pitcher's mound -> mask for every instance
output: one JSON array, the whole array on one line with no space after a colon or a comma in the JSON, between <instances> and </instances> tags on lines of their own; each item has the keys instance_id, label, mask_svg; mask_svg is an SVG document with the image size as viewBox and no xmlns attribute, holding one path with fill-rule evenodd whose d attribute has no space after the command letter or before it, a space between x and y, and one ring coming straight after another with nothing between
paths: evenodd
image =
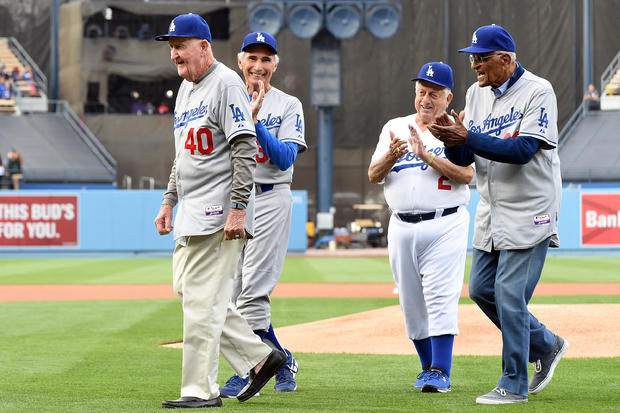
<instances>
[{"instance_id":1,"label":"pitcher's mound","mask_svg":"<svg viewBox=\"0 0 620 413\"><path fill-rule=\"evenodd\" d=\"M416 354L413 345L406 335L402 313L399 306L391 306L380 309L276 329L277 336L282 343L293 352L332 353L409 354ZM565 357L620 357L620 304L572 304L570 305L530 305L529 309L538 319L554 332L568 340L570 345ZM486 317L476 305L459 305L459 323L460 335L455 338L454 355L501 355L501 333Z\"/></svg>"},{"instance_id":2,"label":"pitcher's mound","mask_svg":"<svg viewBox=\"0 0 620 413\"><path fill-rule=\"evenodd\" d=\"M405 333L403 317L399 306L392 306L374 310L323 320L275 329L280 341L292 352L329 353L384 354L415 354L413 345ZM565 357L620 357L620 331L617 327L620 323L620 304L572 304L570 305L529 305L530 311L553 331L568 340L570 345ZM501 355L501 334L475 305L459 305L459 321L460 335L455 338L454 355ZM182 348L182 343L171 343L163 346L173 348Z\"/></svg>"}]
</instances>

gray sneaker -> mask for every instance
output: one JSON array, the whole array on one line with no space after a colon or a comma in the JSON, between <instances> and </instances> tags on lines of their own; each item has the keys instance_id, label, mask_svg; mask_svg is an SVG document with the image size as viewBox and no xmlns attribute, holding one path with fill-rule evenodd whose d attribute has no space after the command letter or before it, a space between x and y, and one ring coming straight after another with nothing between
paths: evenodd
<instances>
[{"instance_id":1,"label":"gray sneaker","mask_svg":"<svg viewBox=\"0 0 620 413\"><path fill-rule=\"evenodd\" d=\"M554 345L551 351L541 359L536 360L535 365L535 371L528 386L528 390L530 394L536 394L542 391L550 381L553 375L555 369L558 363L568 348L568 342L556 334Z\"/></svg>"},{"instance_id":2,"label":"gray sneaker","mask_svg":"<svg viewBox=\"0 0 620 413\"><path fill-rule=\"evenodd\" d=\"M510 392L504 389L503 389L497 387L488 393L482 396L476 397L476 404L506 404L527 402L529 397Z\"/></svg>"}]
</instances>

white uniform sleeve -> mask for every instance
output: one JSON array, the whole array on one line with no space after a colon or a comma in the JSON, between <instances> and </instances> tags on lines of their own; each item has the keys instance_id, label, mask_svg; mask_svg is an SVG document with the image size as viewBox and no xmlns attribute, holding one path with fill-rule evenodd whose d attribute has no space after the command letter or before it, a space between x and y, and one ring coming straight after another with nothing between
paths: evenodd
<instances>
[{"instance_id":1,"label":"white uniform sleeve","mask_svg":"<svg viewBox=\"0 0 620 413\"><path fill-rule=\"evenodd\" d=\"M379 140L374 153L372 156L371 161L372 162L382 157L388 151L390 143L390 122L388 122L383 127L379 137Z\"/></svg>"},{"instance_id":2,"label":"white uniform sleeve","mask_svg":"<svg viewBox=\"0 0 620 413\"><path fill-rule=\"evenodd\" d=\"M545 149L555 148L558 142L557 129L557 106L555 96L552 90L546 89L542 89L533 96L526 109L522 120L520 126L519 134L534 137L542 141Z\"/></svg>"}]
</instances>

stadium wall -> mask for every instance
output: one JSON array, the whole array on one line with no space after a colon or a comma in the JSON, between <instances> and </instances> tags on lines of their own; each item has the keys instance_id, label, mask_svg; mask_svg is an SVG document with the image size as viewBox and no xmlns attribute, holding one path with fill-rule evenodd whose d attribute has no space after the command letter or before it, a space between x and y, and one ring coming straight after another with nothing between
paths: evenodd
<instances>
[{"instance_id":1,"label":"stadium wall","mask_svg":"<svg viewBox=\"0 0 620 413\"><path fill-rule=\"evenodd\" d=\"M69 191L25 191L0 191L0 252L56 252L60 251L89 252L134 252L171 251L175 245L172 236L158 236L152 223L160 204L162 194L158 191L121 191L99 190ZM564 188L563 193L559 230L562 250L585 250L616 249L620 247L620 186L613 188L587 189L575 188ZM293 191L293 215L291 233L288 245L288 252L304 252L307 244L306 229L308 200L306 191ZM468 248L471 248L475 208L480 198L478 192L473 190L468 209L471 217Z\"/></svg>"},{"instance_id":2,"label":"stadium wall","mask_svg":"<svg viewBox=\"0 0 620 413\"><path fill-rule=\"evenodd\" d=\"M132 252L139 253L143 252L172 251L174 244L173 235L159 236L156 232L153 222L161 203L161 191L129 191L93 190L77 191L25 191L0 191L0 252ZM307 195L306 191L293 191L293 215L288 250L298 252L306 250Z\"/></svg>"}]
</instances>

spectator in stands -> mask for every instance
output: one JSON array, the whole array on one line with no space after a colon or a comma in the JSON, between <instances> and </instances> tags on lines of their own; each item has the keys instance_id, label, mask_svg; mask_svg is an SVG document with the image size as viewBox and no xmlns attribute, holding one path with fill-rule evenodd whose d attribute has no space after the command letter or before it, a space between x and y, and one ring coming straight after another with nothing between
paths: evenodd
<instances>
[{"instance_id":1,"label":"spectator in stands","mask_svg":"<svg viewBox=\"0 0 620 413\"><path fill-rule=\"evenodd\" d=\"M158 107L157 109L157 113L160 114L166 114L170 112L170 108L169 107L166 103L162 101Z\"/></svg>"},{"instance_id":2,"label":"spectator in stands","mask_svg":"<svg viewBox=\"0 0 620 413\"><path fill-rule=\"evenodd\" d=\"M25 68L24 72L22 75L21 80L27 81L27 82L31 83L35 81L35 75L31 66L29 65L28 64Z\"/></svg>"},{"instance_id":3,"label":"spectator in stands","mask_svg":"<svg viewBox=\"0 0 620 413\"><path fill-rule=\"evenodd\" d=\"M21 76L20 72L19 67L15 66L14 67L11 73L11 76L14 81L16 81L20 80Z\"/></svg>"},{"instance_id":4,"label":"spectator in stands","mask_svg":"<svg viewBox=\"0 0 620 413\"><path fill-rule=\"evenodd\" d=\"M151 115L155 114L156 109L152 102L148 101L145 106L144 110L147 115Z\"/></svg>"},{"instance_id":5,"label":"spectator in stands","mask_svg":"<svg viewBox=\"0 0 620 413\"><path fill-rule=\"evenodd\" d=\"M2 162L2 158L0 154L0 184L3 180L3 178L5 173L5 169Z\"/></svg>"},{"instance_id":6,"label":"spectator in stands","mask_svg":"<svg viewBox=\"0 0 620 413\"><path fill-rule=\"evenodd\" d=\"M13 84L9 82L11 78L10 77L0 76L0 99L11 100L13 96L12 85Z\"/></svg>"},{"instance_id":7,"label":"spectator in stands","mask_svg":"<svg viewBox=\"0 0 620 413\"><path fill-rule=\"evenodd\" d=\"M7 167L8 173L13 184L13 189L18 190L20 186L20 182L23 177L22 166L22 157L20 153L14 148L12 148L7 157Z\"/></svg>"},{"instance_id":8,"label":"spectator in stands","mask_svg":"<svg viewBox=\"0 0 620 413\"><path fill-rule=\"evenodd\" d=\"M148 23L143 23L137 34L137 38L140 40L152 40L153 36L153 32L152 32Z\"/></svg>"},{"instance_id":9,"label":"spectator in stands","mask_svg":"<svg viewBox=\"0 0 620 413\"><path fill-rule=\"evenodd\" d=\"M588 88L585 94L584 95L583 100L588 102L588 108L594 110L599 110L600 108L599 93L596 89L594 85L595 84L589 84Z\"/></svg>"},{"instance_id":10,"label":"spectator in stands","mask_svg":"<svg viewBox=\"0 0 620 413\"><path fill-rule=\"evenodd\" d=\"M19 93L19 91L17 85L13 80L13 79L9 77L7 80L7 86L11 92L12 98L13 100Z\"/></svg>"},{"instance_id":11,"label":"spectator in stands","mask_svg":"<svg viewBox=\"0 0 620 413\"><path fill-rule=\"evenodd\" d=\"M5 77L10 76L10 74L7 69L4 63L0 62L0 76Z\"/></svg>"},{"instance_id":12,"label":"spectator in stands","mask_svg":"<svg viewBox=\"0 0 620 413\"><path fill-rule=\"evenodd\" d=\"M145 109L145 107L141 99L136 99L132 104L132 113L137 115L141 115L144 113Z\"/></svg>"}]
</instances>

